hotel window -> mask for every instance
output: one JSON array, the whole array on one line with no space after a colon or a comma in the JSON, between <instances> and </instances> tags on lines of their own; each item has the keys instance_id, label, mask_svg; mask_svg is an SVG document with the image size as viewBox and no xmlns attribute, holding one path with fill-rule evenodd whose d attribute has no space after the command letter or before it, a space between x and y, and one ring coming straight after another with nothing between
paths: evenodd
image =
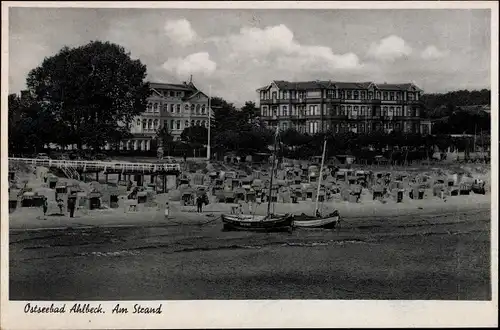
<instances>
[{"instance_id":1,"label":"hotel window","mask_svg":"<svg viewBox=\"0 0 500 330\"><path fill-rule=\"evenodd\" d=\"M407 114L406 115L407 117L411 117L412 113L411 115L411 108L408 107L407 110Z\"/></svg>"},{"instance_id":2,"label":"hotel window","mask_svg":"<svg viewBox=\"0 0 500 330\"><path fill-rule=\"evenodd\" d=\"M154 122L154 129L157 129L159 124L159 123L158 119L155 119Z\"/></svg>"},{"instance_id":3,"label":"hotel window","mask_svg":"<svg viewBox=\"0 0 500 330\"><path fill-rule=\"evenodd\" d=\"M203 127L206 127L207 125L206 121L204 120L201 122Z\"/></svg>"},{"instance_id":4,"label":"hotel window","mask_svg":"<svg viewBox=\"0 0 500 330\"><path fill-rule=\"evenodd\" d=\"M390 99L392 102L395 98L395 94L394 96L395 93L394 92L390 92Z\"/></svg>"},{"instance_id":5,"label":"hotel window","mask_svg":"<svg viewBox=\"0 0 500 330\"><path fill-rule=\"evenodd\" d=\"M277 110L275 106L273 109L273 116L277 116Z\"/></svg>"},{"instance_id":6,"label":"hotel window","mask_svg":"<svg viewBox=\"0 0 500 330\"><path fill-rule=\"evenodd\" d=\"M351 106L347 106L347 116L350 117L352 113L352 107Z\"/></svg>"},{"instance_id":7,"label":"hotel window","mask_svg":"<svg viewBox=\"0 0 500 330\"><path fill-rule=\"evenodd\" d=\"M377 90L375 99L380 100L381 96L379 90L378 92Z\"/></svg>"},{"instance_id":8,"label":"hotel window","mask_svg":"<svg viewBox=\"0 0 500 330\"><path fill-rule=\"evenodd\" d=\"M351 91L347 91L347 99L351 99L352 93Z\"/></svg>"},{"instance_id":9,"label":"hotel window","mask_svg":"<svg viewBox=\"0 0 500 330\"><path fill-rule=\"evenodd\" d=\"M401 100L401 92L397 92L396 95L396 100Z\"/></svg>"},{"instance_id":10,"label":"hotel window","mask_svg":"<svg viewBox=\"0 0 500 330\"><path fill-rule=\"evenodd\" d=\"M170 91L170 96L173 97L175 96L175 93L172 91Z\"/></svg>"},{"instance_id":11,"label":"hotel window","mask_svg":"<svg viewBox=\"0 0 500 330\"><path fill-rule=\"evenodd\" d=\"M283 99L288 99L288 91L284 91L283 94Z\"/></svg>"},{"instance_id":12,"label":"hotel window","mask_svg":"<svg viewBox=\"0 0 500 330\"><path fill-rule=\"evenodd\" d=\"M196 104L196 114L199 115L200 114L201 106L199 103L197 106Z\"/></svg>"},{"instance_id":13,"label":"hotel window","mask_svg":"<svg viewBox=\"0 0 500 330\"><path fill-rule=\"evenodd\" d=\"M327 95L328 98L334 98L335 96L335 90L328 90Z\"/></svg>"},{"instance_id":14,"label":"hotel window","mask_svg":"<svg viewBox=\"0 0 500 330\"><path fill-rule=\"evenodd\" d=\"M143 130L146 130L147 128L147 121L145 118L142 123Z\"/></svg>"},{"instance_id":15,"label":"hotel window","mask_svg":"<svg viewBox=\"0 0 500 330\"><path fill-rule=\"evenodd\" d=\"M149 112L153 111L152 110L152 103L148 102L146 111Z\"/></svg>"},{"instance_id":16,"label":"hotel window","mask_svg":"<svg viewBox=\"0 0 500 330\"><path fill-rule=\"evenodd\" d=\"M177 104L176 108L176 112L179 113L180 113L181 109L181 105L179 104Z\"/></svg>"},{"instance_id":17,"label":"hotel window","mask_svg":"<svg viewBox=\"0 0 500 330\"><path fill-rule=\"evenodd\" d=\"M388 96L388 93L387 92L383 92L383 100L387 100Z\"/></svg>"},{"instance_id":18,"label":"hotel window","mask_svg":"<svg viewBox=\"0 0 500 330\"><path fill-rule=\"evenodd\" d=\"M288 111L287 106L283 106L282 110L283 116L288 116Z\"/></svg>"},{"instance_id":19,"label":"hotel window","mask_svg":"<svg viewBox=\"0 0 500 330\"><path fill-rule=\"evenodd\" d=\"M179 130L181 129L181 122L182 121L178 120L176 122L176 129Z\"/></svg>"},{"instance_id":20,"label":"hotel window","mask_svg":"<svg viewBox=\"0 0 500 330\"><path fill-rule=\"evenodd\" d=\"M201 112L202 114L206 114L206 106L204 103L201 107Z\"/></svg>"},{"instance_id":21,"label":"hotel window","mask_svg":"<svg viewBox=\"0 0 500 330\"><path fill-rule=\"evenodd\" d=\"M353 94L354 97L352 97L356 100L360 99L359 98L359 92L358 91L354 91Z\"/></svg>"},{"instance_id":22,"label":"hotel window","mask_svg":"<svg viewBox=\"0 0 500 330\"><path fill-rule=\"evenodd\" d=\"M365 116L366 114L366 108L365 106L361 106L360 116L361 114L361 116Z\"/></svg>"},{"instance_id":23,"label":"hotel window","mask_svg":"<svg viewBox=\"0 0 500 330\"><path fill-rule=\"evenodd\" d=\"M184 108L185 112L189 112L189 105L187 104L185 104Z\"/></svg>"},{"instance_id":24,"label":"hotel window","mask_svg":"<svg viewBox=\"0 0 500 330\"><path fill-rule=\"evenodd\" d=\"M401 130L401 126L400 123L396 123L395 125L395 129L396 131L400 131Z\"/></svg>"},{"instance_id":25,"label":"hotel window","mask_svg":"<svg viewBox=\"0 0 500 330\"><path fill-rule=\"evenodd\" d=\"M148 130L151 130L153 127L153 123L152 119L149 119L148 122Z\"/></svg>"},{"instance_id":26,"label":"hotel window","mask_svg":"<svg viewBox=\"0 0 500 330\"><path fill-rule=\"evenodd\" d=\"M285 122L283 122L282 125L283 130L287 130L288 128L288 124Z\"/></svg>"},{"instance_id":27,"label":"hotel window","mask_svg":"<svg viewBox=\"0 0 500 330\"><path fill-rule=\"evenodd\" d=\"M394 112L394 107L390 107L389 112L389 116L394 116L395 115Z\"/></svg>"},{"instance_id":28,"label":"hotel window","mask_svg":"<svg viewBox=\"0 0 500 330\"><path fill-rule=\"evenodd\" d=\"M195 114L195 106L193 103L191 106L191 114Z\"/></svg>"},{"instance_id":29,"label":"hotel window","mask_svg":"<svg viewBox=\"0 0 500 330\"><path fill-rule=\"evenodd\" d=\"M366 92L365 91L361 91L361 98L362 100L366 99Z\"/></svg>"},{"instance_id":30,"label":"hotel window","mask_svg":"<svg viewBox=\"0 0 500 330\"><path fill-rule=\"evenodd\" d=\"M195 126L195 121L193 120L191 120L191 126Z\"/></svg>"},{"instance_id":31,"label":"hotel window","mask_svg":"<svg viewBox=\"0 0 500 330\"><path fill-rule=\"evenodd\" d=\"M360 133L365 133L365 127L364 123L362 123L359 125L359 129Z\"/></svg>"},{"instance_id":32,"label":"hotel window","mask_svg":"<svg viewBox=\"0 0 500 330\"><path fill-rule=\"evenodd\" d=\"M182 92L178 92L176 93L177 97L182 97Z\"/></svg>"},{"instance_id":33,"label":"hotel window","mask_svg":"<svg viewBox=\"0 0 500 330\"><path fill-rule=\"evenodd\" d=\"M345 116L346 115L346 111L345 106L342 105L341 108L340 116L341 114L341 116Z\"/></svg>"},{"instance_id":34,"label":"hotel window","mask_svg":"<svg viewBox=\"0 0 500 330\"><path fill-rule=\"evenodd\" d=\"M373 99L373 92L369 91L371 92L368 92L368 99L371 100Z\"/></svg>"},{"instance_id":35,"label":"hotel window","mask_svg":"<svg viewBox=\"0 0 500 330\"><path fill-rule=\"evenodd\" d=\"M413 92L408 92L408 100L413 101L414 100L414 96Z\"/></svg>"},{"instance_id":36,"label":"hotel window","mask_svg":"<svg viewBox=\"0 0 500 330\"><path fill-rule=\"evenodd\" d=\"M267 107L262 107L262 116L267 116Z\"/></svg>"},{"instance_id":37,"label":"hotel window","mask_svg":"<svg viewBox=\"0 0 500 330\"><path fill-rule=\"evenodd\" d=\"M174 109L175 105L174 104L170 104L170 112L173 113L174 113Z\"/></svg>"},{"instance_id":38,"label":"hotel window","mask_svg":"<svg viewBox=\"0 0 500 330\"><path fill-rule=\"evenodd\" d=\"M272 92L272 99L277 99L277 92Z\"/></svg>"},{"instance_id":39,"label":"hotel window","mask_svg":"<svg viewBox=\"0 0 500 330\"><path fill-rule=\"evenodd\" d=\"M159 109L158 104L159 103L154 103L153 106L153 110L155 113L158 112Z\"/></svg>"},{"instance_id":40,"label":"hotel window","mask_svg":"<svg viewBox=\"0 0 500 330\"><path fill-rule=\"evenodd\" d=\"M396 107L396 116L402 116L401 109L401 107Z\"/></svg>"},{"instance_id":41,"label":"hotel window","mask_svg":"<svg viewBox=\"0 0 500 330\"><path fill-rule=\"evenodd\" d=\"M196 126L200 126L200 122L198 119L195 124Z\"/></svg>"},{"instance_id":42,"label":"hotel window","mask_svg":"<svg viewBox=\"0 0 500 330\"><path fill-rule=\"evenodd\" d=\"M385 116L387 116L388 111L388 107L384 106L386 107L383 107L383 111L382 115Z\"/></svg>"},{"instance_id":43,"label":"hotel window","mask_svg":"<svg viewBox=\"0 0 500 330\"><path fill-rule=\"evenodd\" d=\"M173 130L174 128L174 120L171 120L170 125L170 129Z\"/></svg>"},{"instance_id":44,"label":"hotel window","mask_svg":"<svg viewBox=\"0 0 500 330\"><path fill-rule=\"evenodd\" d=\"M353 112L353 116L357 116L358 115L359 107L358 106L354 106Z\"/></svg>"},{"instance_id":45,"label":"hotel window","mask_svg":"<svg viewBox=\"0 0 500 330\"><path fill-rule=\"evenodd\" d=\"M139 119L137 119L136 125L140 127L141 123L141 120Z\"/></svg>"},{"instance_id":46,"label":"hotel window","mask_svg":"<svg viewBox=\"0 0 500 330\"><path fill-rule=\"evenodd\" d=\"M166 120L164 120L163 127L168 127L168 121Z\"/></svg>"},{"instance_id":47,"label":"hotel window","mask_svg":"<svg viewBox=\"0 0 500 330\"><path fill-rule=\"evenodd\" d=\"M184 127L187 128L189 127L189 121L187 120L186 119Z\"/></svg>"}]
</instances>

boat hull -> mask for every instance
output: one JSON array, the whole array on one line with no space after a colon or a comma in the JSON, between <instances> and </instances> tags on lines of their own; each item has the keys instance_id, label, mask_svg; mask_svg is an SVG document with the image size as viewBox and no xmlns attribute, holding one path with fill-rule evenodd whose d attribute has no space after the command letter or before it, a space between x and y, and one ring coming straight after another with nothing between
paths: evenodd
<instances>
[{"instance_id":1,"label":"boat hull","mask_svg":"<svg viewBox=\"0 0 500 330\"><path fill-rule=\"evenodd\" d=\"M340 216L334 216L330 217L321 218L315 217L310 217L306 218L302 217L294 217L293 222L293 226L299 228L320 228L331 229L335 228L338 224L340 220Z\"/></svg>"},{"instance_id":2,"label":"boat hull","mask_svg":"<svg viewBox=\"0 0 500 330\"><path fill-rule=\"evenodd\" d=\"M268 217L264 216L250 216L226 215L222 215L223 226L224 230L245 231L268 232L291 231L293 227L292 218L290 215L277 215Z\"/></svg>"}]
</instances>

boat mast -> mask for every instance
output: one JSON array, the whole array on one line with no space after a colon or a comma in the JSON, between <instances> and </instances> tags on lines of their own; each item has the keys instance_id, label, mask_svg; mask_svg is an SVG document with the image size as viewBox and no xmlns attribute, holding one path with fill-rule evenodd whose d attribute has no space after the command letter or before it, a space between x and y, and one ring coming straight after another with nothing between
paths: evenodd
<instances>
[{"instance_id":1,"label":"boat mast","mask_svg":"<svg viewBox=\"0 0 500 330\"><path fill-rule=\"evenodd\" d=\"M276 161L277 137L278 138L279 127L276 128L276 129L273 154L273 161L272 166L270 183L269 192L268 204L267 211L267 215L271 214L270 213L271 204L272 196L272 189L274 173L274 169Z\"/></svg>"},{"instance_id":2,"label":"boat mast","mask_svg":"<svg viewBox=\"0 0 500 330\"><path fill-rule=\"evenodd\" d=\"M318 185L316 197L315 210L313 216L315 216L318 209L319 195L321 184L323 170L324 162L325 157L327 140L325 136L324 142L322 158L320 170Z\"/></svg>"}]
</instances>

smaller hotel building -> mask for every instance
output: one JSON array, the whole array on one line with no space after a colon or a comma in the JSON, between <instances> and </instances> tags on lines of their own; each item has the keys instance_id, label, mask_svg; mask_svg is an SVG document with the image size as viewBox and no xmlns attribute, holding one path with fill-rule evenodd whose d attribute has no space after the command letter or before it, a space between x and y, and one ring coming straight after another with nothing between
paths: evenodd
<instances>
[{"instance_id":1,"label":"smaller hotel building","mask_svg":"<svg viewBox=\"0 0 500 330\"><path fill-rule=\"evenodd\" d=\"M427 134L431 134L431 123L421 118L423 106L420 100L423 91L412 83L390 84L378 84L371 82L349 82L315 81L301 82L273 81L268 85L258 89L261 117L267 125L274 128L278 127L283 130L293 128L303 133L313 134L330 130L337 134L350 131L356 133L368 133L374 131L381 131L385 132L398 131Z\"/></svg>"},{"instance_id":2,"label":"smaller hotel building","mask_svg":"<svg viewBox=\"0 0 500 330\"><path fill-rule=\"evenodd\" d=\"M158 131L165 127L175 140L180 140L181 133L186 128L194 125L208 127L208 96L201 91L197 89L193 82L180 84L160 83L149 83L153 93L149 98L146 111L134 119L131 124L130 131L133 135L131 139L120 142L120 150L151 150L152 146L152 142L156 137Z\"/></svg>"}]
</instances>

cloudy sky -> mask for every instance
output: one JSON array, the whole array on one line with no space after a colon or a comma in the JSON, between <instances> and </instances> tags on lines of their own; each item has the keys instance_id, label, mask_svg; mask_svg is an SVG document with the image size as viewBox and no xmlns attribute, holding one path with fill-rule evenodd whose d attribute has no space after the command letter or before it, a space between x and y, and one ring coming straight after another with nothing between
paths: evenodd
<instances>
[{"instance_id":1,"label":"cloudy sky","mask_svg":"<svg viewBox=\"0 0 500 330\"><path fill-rule=\"evenodd\" d=\"M52 55L64 46L78 46L93 40L111 41L120 44L147 65L149 80L157 82L180 82L188 80L192 73L195 85L208 92L208 86L212 86L212 92L237 104L256 99L256 89L274 80L317 80L396 82L412 81L428 92L440 92L452 90L490 88L490 11L481 9L395 10L274 10L134 9L10 8L9 23L9 92L17 92L24 88L27 73L42 62L44 57Z\"/></svg>"}]
</instances>

